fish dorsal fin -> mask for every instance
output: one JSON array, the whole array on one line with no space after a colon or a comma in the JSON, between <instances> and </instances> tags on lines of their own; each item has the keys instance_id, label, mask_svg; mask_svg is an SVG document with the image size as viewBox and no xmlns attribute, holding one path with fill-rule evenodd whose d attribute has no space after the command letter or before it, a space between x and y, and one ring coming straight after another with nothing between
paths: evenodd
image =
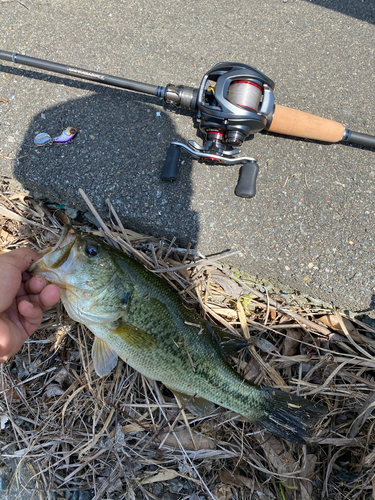
<instances>
[{"instance_id":1,"label":"fish dorsal fin","mask_svg":"<svg viewBox=\"0 0 375 500\"><path fill-rule=\"evenodd\" d=\"M144 350L153 349L157 347L157 343L156 339L146 332L131 325L122 322L111 331L117 335L125 342L130 346L136 349Z\"/></svg>"},{"instance_id":2,"label":"fish dorsal fin","mask_svg":"<svg viewBox=\"0 0 375 500\"><path fill-rule=\"evenodd\" d=\"M115 352L106 342L99 338L95 336L94 343L92 349L92 356L96 373L100 377L107 375L114 369L116 365L118 360L118 356Z\"/></svg>"},{"instance_id":3,"label":"fish dorsal fin","mask_svg":"<svg viewBox=\"0 0 375 500\"><path fill-rule=\"evenodd\" d=\"M166 386L170 390L171 390L176 398L180 403L182 407L189 401L186 407L190 412L197 416L206 416L212 413L215 409L215 404L201 397L197 396L193 398L186 394Z\"/></svg>"},{"instance_id":4,"label":"fish dorsal fin","mask_svg":"<svg viewBox=\"0 0 375 500\"><path fill-rule=\"evenodd\" d=\"M218 342L224 355L224 356L228 357L232 355L236 352L252 344L251 340L245 339L245 338L224 330L219 327L208 323L208 327L211 331Z\"/></svg>"}]
</instances>

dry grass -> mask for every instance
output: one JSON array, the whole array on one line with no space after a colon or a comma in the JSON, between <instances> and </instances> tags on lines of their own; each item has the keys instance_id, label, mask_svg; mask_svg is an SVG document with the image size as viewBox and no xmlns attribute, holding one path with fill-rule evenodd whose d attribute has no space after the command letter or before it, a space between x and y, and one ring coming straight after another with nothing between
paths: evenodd
<instances>
[{"instance_id":1,"label":"dry grass","mask_svg":"<svg viewBox=\"0 0 375 500\"><path fill-rule=\"evenodd\" d=\"M23 485L33 498L52 498L52 492L58 490L59 498L66 498L66 491L91 490L94 499L172 498L176 500L206 498L222 500L239 499L375 499L375 442L373 409L375 405L375 332L359 321L295 296L276 296L271 290L243 282L221 264L206 261L188 268L183 267L203 258L190 249L179 249L172 243L136 234L124 229L114 213L110 211L113 222L101 229L108 241L130 251L150 269L182 268L160 274L191 304L212 321L253 340L252 346L237 353L230 362L251 382L277 387L325 403L330 411L307 446L296 446L258 430L222 409L207 417L197 418L176 404L175 399L158 384L149 381L120 361L116 369L107 377L99 380L93 370L90 352L93 336L84 326L75 324L58 305L46 313L41 328L25 345L21 352L0 368L0 446L3 459L15 458L29 469L32 479ZM68 217L63 210L52 210L15 188L3 178L0 183L0 252L27 245L40 251L55 241ZM83 220L74 220L73 226L92 231Z\"/></svg>"}]
</instances>

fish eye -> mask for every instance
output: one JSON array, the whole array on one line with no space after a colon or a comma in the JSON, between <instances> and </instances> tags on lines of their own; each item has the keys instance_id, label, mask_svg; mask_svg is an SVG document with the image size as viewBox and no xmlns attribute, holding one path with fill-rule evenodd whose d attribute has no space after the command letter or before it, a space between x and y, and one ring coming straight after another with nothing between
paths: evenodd
<instances>
[{"instance_id":1,"label":"fish eye","mask_svg":"<svg viewBox=\"0 0 375 500\"><path fill-rule=\"evenodd\" d=\"M90 257L94 257L98 255L99 253L99 248L96 246L92 244L88 244L85 249L85 253Z\"/></svg>"}]
</instances>

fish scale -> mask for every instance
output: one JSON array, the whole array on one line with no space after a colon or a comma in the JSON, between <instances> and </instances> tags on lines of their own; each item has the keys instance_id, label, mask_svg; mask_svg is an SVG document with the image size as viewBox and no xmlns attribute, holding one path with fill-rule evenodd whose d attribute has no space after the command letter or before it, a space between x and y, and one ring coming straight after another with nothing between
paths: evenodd
<instances>
[{"instance_id":1,"label":"fish scale","mask_svg":"<svg viewBox=\"0 0 375 500\"><path fill-rule=\"evenodd\" d=\"M31 266L30 272L42 275L62 288L62 300L71 318L86 325L96 335L92 351L95 368L99 377L108 374L115 366L119 357L145 376L161 382L186 401L195 395L197 404L203 405L212 403L220 405L245 417L256 425L292 442L303 443L309 438L309 431L326 412L326 408L321 405L276 389L254 385L244 379L227 363L225 353L217 337L215 328L189 308L169 285L132 258L91 235L85 236L66 225L58 243L38 261Z\"/></svg>"}]
</instances>

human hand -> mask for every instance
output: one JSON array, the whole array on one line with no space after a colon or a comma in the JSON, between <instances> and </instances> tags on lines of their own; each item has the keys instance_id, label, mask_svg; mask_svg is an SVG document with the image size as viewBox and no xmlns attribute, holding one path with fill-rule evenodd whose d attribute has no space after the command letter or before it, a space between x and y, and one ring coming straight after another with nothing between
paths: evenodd
<instances>
[{"instance_id":1,"label":"human hand","mask_svg":"<svg viewBox=\"0 0 375 500\"><path fill-rule=\"evenodd\" d=\"M27 271L30 265L42 257L37 252L28 248L21 248L0 255L0 363L5 362L19 350L23 344L35 331L40 326L44 312L58 302L60 298L60 291L56 285L50 284L41 276L37 275L32 277Z\"/></svg>"}]
</instances>

